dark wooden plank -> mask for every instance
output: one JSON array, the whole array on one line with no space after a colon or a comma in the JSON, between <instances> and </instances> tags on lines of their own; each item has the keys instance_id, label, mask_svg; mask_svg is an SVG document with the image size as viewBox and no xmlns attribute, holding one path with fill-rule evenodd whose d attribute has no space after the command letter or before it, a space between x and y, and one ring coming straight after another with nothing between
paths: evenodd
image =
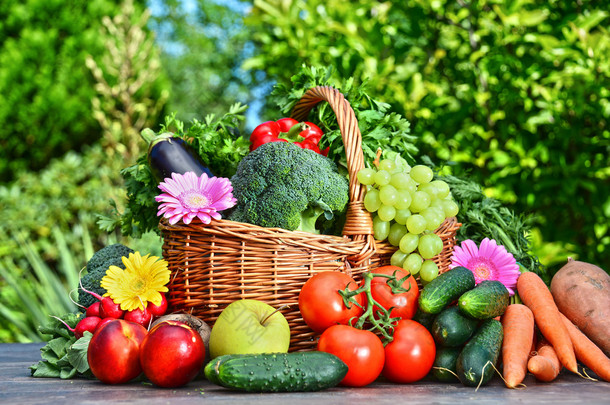
<instances>
[{"instance_id":1,"label":"dark wooden plank","mask_svg":"<svg viewBox=\"0 0 610 405\"><path fill-rule=\"evenodd\" d=\"M154 387L147 383L135 382L119 386L109 386L94 380L79 379L69 380L32 378L28 367L40 359L40 344L0 344L0 403L15 404L77 403L81 404L96 403L112 404L141 403L149 405L164 404L190 404L197 400L212 401L219 404L240 403L246 404L285 405L338 404L395 405L399 403L418 404L460 404L473 401L479 404L509 404L517 403L562 404L581 403L588 404L610 404L610 383L588 381L564 371L557 380L550 384L538 383L529 375L525 382L528 388L516 390L506 389L499 378L495 378L490 384L477 390L457 384L441 384L428 380L406 385L397 385L380 380L363 389L337 387L323 392L308 393L254 394L232 392L200 379L178 389L162 389Z\"/></svg>"}]
</instances>

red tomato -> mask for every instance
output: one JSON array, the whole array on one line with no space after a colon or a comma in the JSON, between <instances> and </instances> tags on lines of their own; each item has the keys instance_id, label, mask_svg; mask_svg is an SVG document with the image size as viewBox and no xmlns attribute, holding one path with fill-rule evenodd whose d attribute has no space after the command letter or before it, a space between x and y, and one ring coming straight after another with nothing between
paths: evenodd
<instances>
[{"instance_id":1,"label":"red tomato","mask_svg":"<svg viewBox=\"0 0 610 405\"><path fill-rule=\"evenodd\" d=\"M418 306L419 289L415 279L412 275L402 283L402 287L410 291L398 294L392 294L391 288L387 283L388 279L383 277L376 277L371 280L371 292L373 299L387 310L392 309L390 313L390 317L400 317L403 319L411 319L414 315ZM391 275L396 271L396 278L401 279L410 274L399 267L389 265L380 267L371 272L376 273ZM377 313L378 307L374 307L374 314Z\"/></svg>"},{"instance_id":2,"label":"red tomato","mask_svg":"<svg viewBox=\"0 0 610 405\"><path fill-rule=\"evenodd\" d=\"M345 325L335 325L325 330L321 336L318 343L317 350L333 354L340 358L348 367L348 372L340 384L345 386L360 387L370 384L378 378L384 366L385 357L383 344L377 335L370 331L358 329Z\"/></svg>"},{"instance_id":3,"label":"red tomato","mask_svg":"<svg viewBox=\"0 0 610 405\"><path fill-rule=\"evenodd\" d=\"M400 320L394 329L393 340L385 346L385 364L382 373L384 377L393 382L398 383L411 383L420 380L426 376L432 368L436 354L436 348L434 340L431 334L424 326L417 322L412 320Z\"/></svg>"},{"instance_id":4,"label":"red tomato","mask_svg":"<svg viewBox=\"0 0 610 405\"><path fill-rule=\"evenodd\" d=\"M301 315L308 326L317 333L321 333L326 329L333 325L340 324L347 324L351 318L360 316L363 312L362 308L354 304L349 309L345 305L342 297L337 290L344 290L347 286L351 290L356 290L358 285L353 278L346 274L338 271L328 271L319 273L310 278L303 286L300 292L298 302ZM354 297L361 306L364 302L364 297L361 293Z\"/></svg>"}]
</instances>

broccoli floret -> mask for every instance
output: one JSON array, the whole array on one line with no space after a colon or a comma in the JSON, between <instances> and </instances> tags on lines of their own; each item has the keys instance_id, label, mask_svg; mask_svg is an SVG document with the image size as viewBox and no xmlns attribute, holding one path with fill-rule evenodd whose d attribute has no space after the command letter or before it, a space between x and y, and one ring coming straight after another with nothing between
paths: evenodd
<instances>
[{"instance_id":1,"label":"broccoli floret","mask_svg":"<svg viewBox=\"0 0 610 405\"><path fill-rule=\"evenodd\" d=\"M234 197L239 200L229 216L232 221L244 222L266 227L280 227L291 231L296 230L319 233L316 223L321 214L328 220L345 209L348 201L348 180L340 174L334 162L326 157L288 142L273 142L261 145L241 160L236 173L231 179Z\"/></svg>"},{"instance_id":2,"label":"broccoli floret","mask_svg":"<svg viewBox=\"0 0 610 405\"><path fill-rule=\"evenodd\" d=\"M107 246L95 252L86 265L87 273L81 279L82 286L87 290L94 292L102 296L106 293L106 290L100 286L101 279L104 277L108 268L113 265L124 269L125 267L121 258L135 251L124 245L118 243ZM83 291L79 287L78 303L86 308L95 302L97 299L90 294Z\"/></svg>"}]
</instances>

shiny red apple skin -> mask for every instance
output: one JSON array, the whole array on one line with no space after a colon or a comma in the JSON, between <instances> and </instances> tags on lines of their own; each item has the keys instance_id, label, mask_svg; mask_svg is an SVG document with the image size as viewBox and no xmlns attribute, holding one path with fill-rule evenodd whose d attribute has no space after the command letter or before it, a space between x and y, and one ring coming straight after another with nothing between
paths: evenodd
<instances>
[{"instance_id":1,"label":"shiny red apple skin","mask_svg":"<svg viewBox=\"0 0 610 405\"><path fill-rule=\"evenodd\" d=\"M141 345L140 358L143 371L147 378L155 385L166 388L179 387L187 384L197 376L203 366L205 357L205 346L200 334L183 322L167 320L159 323L151 329Z\"/></svg>"},{"instance_id":2,"label":"shiny red apple skin","mask_svg":"<svg viewBox=\"0 0 610 405\"><path fill-rule=\"evenodd\" d=\"M120 384L125 383L139 376L142 372L139 358L141 345L147 334L147 330L142 325L120 319L116 319L104 324L96 330L89 344L87 355L89 366L94 376L99 380L107 384Z\"/></svg>"}]
</instances>

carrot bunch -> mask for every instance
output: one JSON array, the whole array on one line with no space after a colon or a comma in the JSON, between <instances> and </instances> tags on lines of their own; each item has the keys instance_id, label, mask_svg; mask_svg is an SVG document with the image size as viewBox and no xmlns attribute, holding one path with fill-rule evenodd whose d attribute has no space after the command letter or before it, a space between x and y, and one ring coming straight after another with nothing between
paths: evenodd
<instances>
[{"instance_id":1,"label":"carrot bunch","mask_svg":"<svg viewBox=\"0 0 610 405\"><path fill-rule=\"evenodd\" d=\"M514 388L520 385L529 370L539 381L551 381L555 379L563 367L577 374L581 375L578 369L577 360L581 362L601 378L610 382L610 359L568 319L558 309L551 293L541 278L533 272L527 272L520 275L517 284L517 290L523 304L513 304L508 307L502 318L504 330L504 340L502 350L504 380L507 387ZM544 338L534 346L535 332L536 325ZM532 348L536 346L536 351L532 353Z\"/></svg>"}]
</instances>

